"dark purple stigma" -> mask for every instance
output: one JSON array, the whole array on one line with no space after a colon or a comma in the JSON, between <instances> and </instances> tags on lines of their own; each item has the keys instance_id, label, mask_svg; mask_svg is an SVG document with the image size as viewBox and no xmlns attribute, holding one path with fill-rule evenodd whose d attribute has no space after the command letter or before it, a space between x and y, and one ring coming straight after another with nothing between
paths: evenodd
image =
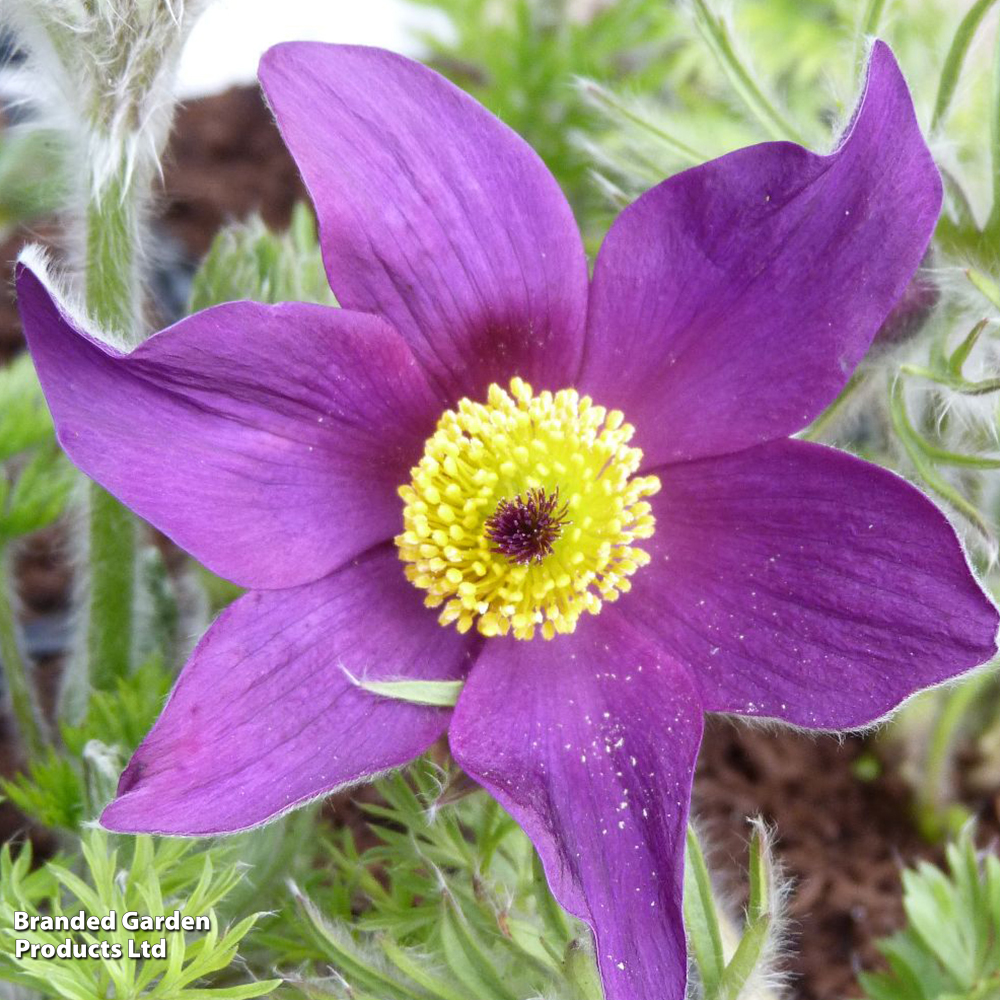
<instances>
[{"instance_id":1,"label":"dark purple stigma","mask_svg":"<svg viewBox=\"0 0 1000 1000\"><path fill-rule=\"evenodd\" d=\"M511 500L501 500L494 513L485 523L485 534L494 544L490 551L503 555L509 562L521 565L540 562L553 551L553 544L559 537L567 519L568 503L559 507L559 490L548 495L543 488L533 488Z\"/></svg>"}]
</instances>

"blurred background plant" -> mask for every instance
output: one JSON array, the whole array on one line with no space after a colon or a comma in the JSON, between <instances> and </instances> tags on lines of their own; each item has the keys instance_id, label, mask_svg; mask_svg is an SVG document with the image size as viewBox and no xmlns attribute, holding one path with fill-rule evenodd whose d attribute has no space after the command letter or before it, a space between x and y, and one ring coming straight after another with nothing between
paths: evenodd
<instances>
[{"instance_id":1,"label":"blurred background plant","mask_svg":"<svg viewBox=\"0 0 1000 1000\"><path fill-rule=\"evenodd\" d=\"M345 827L333 810L313 808L236 839L190 843L107 837L86 826L110 796L122 765L156 716L193 636L240 591L165 549L159 540L79 482L57 448L30 363L22 356L0 372L0 658L10 719L20 742L22 767L0 785L45 846L41 856L26 842L8 847L0 862L0 936L9 941L10 912L55 913L110 906L193 905L216 913L217 937L189 937L176 964L18 962L0 946L0 978L31 995L73 998L307 996L365 1000L525 1000L529 997L599 999L586 929L555 905L525 836L486 795L468 787L443 752L359 795L365 818ZM878 34L894 45L947 185L946 207L923 268L848 387L804 435L857 453L906 475L945 504L983 581L997 594L1000 505L1000 53L997 0L591 0L411 0L445 15L446 30L422 33L428 60L516 128L538 150L568 193L592 253L618 210L665 176L748 143L783 138L831 149L858 92L868 37ZM94 91L110 110L97 155L87 141L95 123L50 114L28 87L8 113L18 124L0 131L0 230L58 214L69 221L64 241L90 311L110 329L145 329L151 268L144 263L149 193L171 112L169 77L195 8L149 0L128 13L113 0L59 0L58 22L24 21L57 8L17 0L22 43L34 55L55 43L64 80L94 65L122 69L121 84ZM882 944L888 971L861 977L869 1000L977 1000L1000 995L1000 868L976 852L967 817L1000 786L1000 686L986 670L964 683L917 698L870 742L854 768L859 782L889 770L911 783L913 822L929 841L958 838L947 852L949 873L925 865L902 876L907 927ZM689 838L686 915L698 995L711 1000L765 1000L796 989L781 980L783 882L765 826L749 831L749 862L740 887L722 894L695 834ZM309 209L298 207L288 233L274 234L256 217L220 231L192 281L187 310L234 298L331 302ZM17 555L26 537L62 518L79 578L97 579L99 601L86 601L59 684L42 683L18 608ZM164 42L153 63L108 60L108 52L149 53L150 38ZM104 62L66 63L67 24L74 41ZM149 133L138 108L157 95ZM80 163L101 182L80 184ZM43 58L18 73L45 72Z\"/></svg>"},{"instance_id":2,"label":"blurred background plant","mask_svg":"<svg viewBox=\"0 0 1000 1000\"><path fill-rule=\"evenodd\" d=\"M907 920L905 928L878 945L888 961L888 972L862 974L860 980L866 1000L987 1000L998 995L1000 988L1000 861L995 854L976 852L971 830L968 826L947 849L947 872L927 862L903 873L904 904Z\"/></svg>"}]
</instances>

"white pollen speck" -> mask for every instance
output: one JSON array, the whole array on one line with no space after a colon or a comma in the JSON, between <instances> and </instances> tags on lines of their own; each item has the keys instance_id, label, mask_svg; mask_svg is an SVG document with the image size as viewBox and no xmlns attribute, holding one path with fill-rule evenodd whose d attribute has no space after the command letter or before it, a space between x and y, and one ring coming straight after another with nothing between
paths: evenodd
<instances>
[{"instance_id":1,"label":"white pollen speck","mask_svg":"<svg viewBox=\"0 0 1000 1000\"><path fill-rule=\"evenodd\" d=\"M625 963L621 961L617 962L619 963L616 963L618 969L623 971L625 968Z\"/></svg>"}]
</instances>

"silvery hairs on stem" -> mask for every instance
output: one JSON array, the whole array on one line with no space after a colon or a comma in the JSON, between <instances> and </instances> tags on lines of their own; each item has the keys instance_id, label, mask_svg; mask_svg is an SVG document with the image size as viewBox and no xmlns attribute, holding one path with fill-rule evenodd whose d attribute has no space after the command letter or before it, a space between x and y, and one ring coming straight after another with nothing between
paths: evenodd
<instances>
[{"instance_id":1,"label":"silvery hairs on stem","mask_svg":"<svg viewBox=\"0 0 1000 1000\"><path fill-rule=\"evenodd\" d=\"M7 16L28 56L28 87L23 91L38 103L47 123L60 129L75 143L82 162L89 164L90 198L97 195L112 182L124 180L127 186L138 171L156 171L172 118L174 79L180 52L193 24L211 0L6 0Z\"/></svg>"}]
</instances>

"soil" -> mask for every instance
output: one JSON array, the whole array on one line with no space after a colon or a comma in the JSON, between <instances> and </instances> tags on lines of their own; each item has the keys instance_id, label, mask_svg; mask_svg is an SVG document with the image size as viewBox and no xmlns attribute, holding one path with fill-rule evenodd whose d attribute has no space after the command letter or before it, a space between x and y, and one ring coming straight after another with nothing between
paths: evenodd
<instances>
[{"instance_id":1,"label":"soil","mask_svg":"<svg viewBox=\"0 0 1000 1000\"><path fill-rule=\"evenodd\" d=\"M222 224L258 213L271 228L286 227L295 201L306 200L305 189L257 88L234 88L219 96L190 102L179 111L165 162L161 218L166 229L196 261L204 254Z\"/></svg>"},{"instance_id":2,"label":"soil","mask_svg":"<svg viewBox=\"0 0 1000 1000\"><path fill-rule=\"evenodd\" d=\"M761 815L776 829L778 855L795 888L788 903L793 939L789 969L794 995L806 1000L833 1000L858 994L854 982L857 970L880 964L874 941L902 925L899 869L923 857L939 860L934 850L920 840L909 819L909 793L892 771L867 783L855 776L851 768L868 745L860 738L813 737L785 730L752 728L716 718L708 726L695 789L695 811L709 845L710 862L719 872L735 908L741 905L749 816ZM157 287L163 289L161 311L169 314L183 298L192 267L223 223L258 211L272 227L286 225L294 202L305 197L298 175L256 90L245 88L190 103L180 111L168 155L157 215L160 225ZM70 583L64 531L59 529L39 535L22 551L20 580L25 617L37 634L34 643L48 677L53 675L52 654L65 625ZM0 362L21 344L11 293L0 290ZM11 835L24 824L4 805L0 809L0 834ZM338 798L335 808L342 821L354 826L358 817L348 798ZM0 768L8 773L16 759L0 727ZM19 234L0 249L3 260L12 262L19 242L39 232ZM996 817L980 803L985 830L996 830ZM49 226L42 235L59 234Z\"/></svg>"},{"instance_id":3,"label":"soil","mask_svg":"<svg viewBox=\"0 0 1000 1000\"><path fill-rule=\"evenodd\" d=\"M762 816L777 836L777 856L793 890L787 900L791 961L787 970L800 1000L827 1000L860 995L855 985L857 970L882 966L874 942L898 929L903 923L900 883L900 869L922 857L939 862L938 853L920 838L909 818L911 798L906 784L890 770L870 782L857 778L852 770L860 754L871 752L866 740L852 736L842 742L830 736L814 736L784 729L755 727L716 716L708 724L696 781L693 809L707 848L710 868L723 874L720 890L738 916L744 903L749 817Z\"/></svg>"}]
</instances>

